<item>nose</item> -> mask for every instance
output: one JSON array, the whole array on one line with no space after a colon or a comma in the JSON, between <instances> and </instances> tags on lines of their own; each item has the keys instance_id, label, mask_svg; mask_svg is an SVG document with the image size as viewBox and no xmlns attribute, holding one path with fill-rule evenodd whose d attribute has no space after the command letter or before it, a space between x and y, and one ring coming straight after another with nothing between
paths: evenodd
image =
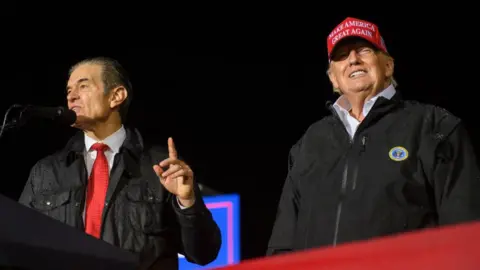
<instances>
[{"instance_id":1,"label":"nose","mask_svg":"<svg viewBox=\"0 0 480 270\"><path fill-rule=\"evenodd\" d=\"M68 103L72 103L76 101L79 97L77 92L75 90L71 90L67 95L67 99Z\"/></svg>"},{"instance_id":2,"label":"nose","mask_svg":"<svg viewBox=\"0 0 480 270\"><path fill-rule=\"evenodd\" d=\"M348 57L348 62L351 66L352 65L358 64L360 59L359 58L356 50L351 50Z\"/></svg>"}]
</instances>

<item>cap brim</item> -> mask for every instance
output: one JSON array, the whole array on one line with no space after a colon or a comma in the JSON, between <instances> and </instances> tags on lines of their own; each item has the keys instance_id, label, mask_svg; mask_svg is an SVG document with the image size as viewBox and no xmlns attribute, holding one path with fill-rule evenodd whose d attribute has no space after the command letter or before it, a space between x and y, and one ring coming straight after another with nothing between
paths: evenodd
<instances>
[{"instance_id":1,"label":"cap brim","mask_svg":"<svg viewBox=\"0 0 480 270\"><path fill-rule=\"evenodd\" d=\"M329 62L332 58L332 55L334 55L336 51L336 49L342 45L350 42L354 42L358 40L366 41L367 42L377 49L385 52L386 53L383 49L377 46L377 45L366 39L362 36L350 35L352 36L345 37L343 38L335 44L331 51L329 58Z\"/></svg>"}]
</instances>

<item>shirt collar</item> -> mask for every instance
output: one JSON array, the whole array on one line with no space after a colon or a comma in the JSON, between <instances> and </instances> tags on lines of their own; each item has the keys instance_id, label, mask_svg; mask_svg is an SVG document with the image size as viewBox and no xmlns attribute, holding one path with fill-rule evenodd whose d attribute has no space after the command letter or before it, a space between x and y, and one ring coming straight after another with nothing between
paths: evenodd
<instances>
[{"instance_id":1,"label":"shirt collar","mask_svg":"<svg viewBox=\"0 0 480 270\"><path fill-rule=\"evenodd\" d=\"M109 150L113 152L114 153L118 153L126 137L126 131L123 125L122 125L119 130L118 130L106 138L102 141L97 141L92 138L85 136L85 146L87 151L89 151L91 147L94 143L100 142L108 145L109 146Z\"/></svg>"},{"instance_id":2,"label":"shirt collar","mask_svg":"<svg viewBox=\"0 0 480 270\"><path fill-rule=\"evenodd\" d=\"M369 100L364 103L363 110L363 115L366 117L378 98L379 97L381 96L387 99L391 99L395 94L396 90L392 84L385 89ZM336 101L333 105L333 106L339 115L348 114L351 109L351 105L348 100L344 95L341 95Z\"/></svg>"}]
</instances>

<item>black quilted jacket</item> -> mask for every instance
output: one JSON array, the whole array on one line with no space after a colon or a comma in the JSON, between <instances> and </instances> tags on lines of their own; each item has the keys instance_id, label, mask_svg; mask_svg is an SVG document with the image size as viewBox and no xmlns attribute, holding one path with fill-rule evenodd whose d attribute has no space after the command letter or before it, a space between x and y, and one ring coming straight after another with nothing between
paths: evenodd
<instances>
[{"instance_id":1,"label":"black quilted jacket","mask_svg":"<svg viewBox=\"0 0 480 270\"><path fill-rule=\"evenodd\" d=\"M180 209L174 196L162 186L152 168L153 164L157 164L169 156L167 150L159 147L151 147L144 145L138 131L127 128L127 137L119 153L115 157L103 215L103 223L101 239L114 245L138 254L143 265L153 265L152 269L178 269L178 253L182 254L191 262L203 265L215 260L221 245L221 237L219 229L210 212L206 207L202 199L200 191L196 185L196 202L192 208ZM68 143L64 149L39 161L33 168L19 201L23 204L35 209L59 221L84 231L83 214L87 181L87 173L83 158L84 144L83 132L79 132Z\"/></svg>"}]
</instances>

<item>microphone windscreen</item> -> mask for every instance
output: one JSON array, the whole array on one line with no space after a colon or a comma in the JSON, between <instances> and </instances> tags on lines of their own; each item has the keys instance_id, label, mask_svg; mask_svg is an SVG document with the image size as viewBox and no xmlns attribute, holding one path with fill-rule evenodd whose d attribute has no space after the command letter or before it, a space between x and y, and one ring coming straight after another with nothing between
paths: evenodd
<instances>
[{"instance_id":1,"label":"microphone windscreen","mask_svg":"<svg viewBox=\"0 0 480 270\"><path fill-rule=\"evenodd\" d=\"M62 113L59 118L60 118L59 120L63 123L61 124L70 125L71 125L75 123L77 119L77 115L76 114L73 110L65 109L64 109Z\"/></svg>"}]
</instances>

